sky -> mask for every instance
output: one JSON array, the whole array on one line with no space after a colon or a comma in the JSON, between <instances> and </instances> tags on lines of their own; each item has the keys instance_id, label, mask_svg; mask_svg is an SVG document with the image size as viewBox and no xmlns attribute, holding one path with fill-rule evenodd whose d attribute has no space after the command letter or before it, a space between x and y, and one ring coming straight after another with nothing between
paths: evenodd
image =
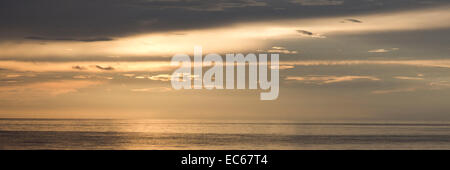
<instances>
[{"instance_id":1,"label":"sky","mask_svg":"<svg viewBox=\"0 0 450 170\"><path fill-rule=\"evenodd\" d=\"M186 119L246 119L314 121L340 120L397 121L450 121L450 21L450 2L445 0L263 0L32 0L1 0L0 5L0 118L149 118ZM280 94L276 101L259 101L260 90L176 90L172 88L169 77L176 68L170 65L171 56L181 53L193 54L194 46L203 46L203 53L280 53Z\"/></svg>"}]
</instances>

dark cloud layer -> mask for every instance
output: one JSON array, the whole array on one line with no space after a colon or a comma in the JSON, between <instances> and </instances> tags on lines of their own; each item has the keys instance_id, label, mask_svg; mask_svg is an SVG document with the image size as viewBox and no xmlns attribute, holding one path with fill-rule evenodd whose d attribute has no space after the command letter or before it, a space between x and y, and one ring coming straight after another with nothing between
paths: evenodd
<instances>
[{"instance_id":1,"label":"dark cloud layer","mask_svg":"<svg viewBox=\"0 0 450 170\"><path fill-rule=\"evenodd\" d=\"M111 41L114 39L106 37L90 38L81 39L71 38L50 38L44 37L28 36L30 37L25 37L25 39L33 40L50 41L75 41L88 42L105 41Z\"/></svg>"},{"instance_id":2,"label":"dark cloud layer","mask_svg":"<svg viewBox=\"0 0 450 170\"><path fill-rule=\"evenodd\" d=\"M169 0L48 0L1 0L0 6L0 39L22 39L26 37L30 39L78 41L104 41L111 40L115 37L146 32L171 31L219 26L244 21L256 21L285 18L303 18L321 16L328 16L349 15L361 13L376 12L391 10L398 10L427 7L435 5L450 4L449 0L321 0L317 1L307 0L280 0L274 1L264 0Z\"/></svg>"}]
</instances>

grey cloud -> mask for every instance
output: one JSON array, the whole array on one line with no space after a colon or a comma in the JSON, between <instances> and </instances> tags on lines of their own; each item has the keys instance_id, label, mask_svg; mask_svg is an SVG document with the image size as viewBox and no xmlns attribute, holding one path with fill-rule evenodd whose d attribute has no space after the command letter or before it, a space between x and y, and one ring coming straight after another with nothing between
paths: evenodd
<instances>
[{"instance_id":1,"label":"grey cloud","mask_svg":"<svg viewBox=\"0 0 450 170\"><path fill-rule=\"evenodd\" d=\"M313 33L309 31L303 30L295 30L299 33L300 33L301 36L303 36L315 38L326 38L326 37L320 34Z\"/></svg>"},{"instance_id":2,"label":"grey cloud","mask_svg":"<svg viewBox=\"0 0 450 170\"><path fill-rule=\"evenodd\" d=\"M105 67L98 65L95 66L95 67L101 70L109 71L114 70L114 68L110 66Z\"/></svg>"},{"instance_id":3,"label":"grey cloud","mask_svg":"<svg viewBox=\"0 0 450 170\"><path fill-rule=\"evenodd\" d=\"M30 37L25 37L25 39L33 40L50 41L73 41L88 42L105 41L110 41L114 40L114 39L106 37L88 38L83 39L69 38L50 38L44 37L32 36L28 36Z\"/></svg>"},{"instance_id":4,"label":"grey cloud","mask_svg":"<svg viewBox=\"0 0 450 170\"><path fill-rule=\"evenodd\" d=\"M110 41L114 40L114 39L106 37L100 37L98 38L93 38L83 39L79 39L76 41L88 42L103 41Z\"/></svg>"},{"instance_id":5,"label":"grey cloud","mask_svg":"<svg viewBox=\"0 0 450 170\"><path fill-rule=\"evenodd\" d=\"M328 6L337 5L341 5L345 2L342 0L293 0L290 2L301 4L299 5L310 6Z\"/></svg>"},{"instance_id":6,"label":"grey cloud","mask_svg":"<svg viewBox=\"0 0 450 170\"><path fill-rule=\"evenodd\" d=\"M332 16L345 16L363 13L373 13L397 10L405 10L450 4L449 0L431 0L435 3L424 4L417 0L375 0L371 1L351 0L279 0L275 1L265 0L234 0L228 1L220 0L112 0L31 0L1 0L0 5L0 41L15 39L21 40L25 37L33 35L27 39L42 40L79 41L89 42L94 41L107 41L112 39L102 37L118 37L143 33L167 31L176 31L220 26L247 21L260 21L277 19L304 18Z\"/></svg>"},{"instance_id":7,"label":"grey cloud","mask_svg":"<svg viewBox=\"0 0 450 170\"><path fill-rule=\"evenodd\" d=\"M298 33L306 35L313 35L313 33L305 30L296 30Z\"/></svg>"},{"instance_id":8,"label":"grey cloud","mask_svg":"<svg viewBox=\"0 0 450 170\"><path fill-rule=\"evenodd\" d=\"M206 1L202 0L192 0L188 1L182 0L149 0L145 1L142 1L138 3L149 8L160 9L166 9L175 8L194 11L222 11L229 8L238 8L253 7L257 7L266 6L267 4L266 2L259 0L216 0L212 1L210 0Z\"/></svg>"},{"instance_id":9,"label":"grey cloud","mask_svg":"<svg viewBox=\"0 0 450 170\"><path fill-rule=\"evenodd\" d=\"M362 23L362 21L355 19L345 19L344 22L347 21L355 23Z\"/></svg>"}]
</instances>

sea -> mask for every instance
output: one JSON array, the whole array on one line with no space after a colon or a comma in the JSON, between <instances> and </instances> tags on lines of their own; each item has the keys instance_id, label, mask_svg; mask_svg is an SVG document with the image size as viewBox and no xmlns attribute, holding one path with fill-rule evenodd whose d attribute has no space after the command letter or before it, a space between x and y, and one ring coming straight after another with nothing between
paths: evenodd
<instances>
[{"instance_id":1,"label":"sea","mask_svg":"<svg viewBox=\"0 0 450 170\"><path fill-rule=\"evenodd\" d=\"M450 149L450 122L317 122L268 121L230 120L189 120L125 119L0 119L0 149L5 150L134 150L224 150L232 149L237 150L368 150L389 149Z\"/></svg>"}]
</instances>

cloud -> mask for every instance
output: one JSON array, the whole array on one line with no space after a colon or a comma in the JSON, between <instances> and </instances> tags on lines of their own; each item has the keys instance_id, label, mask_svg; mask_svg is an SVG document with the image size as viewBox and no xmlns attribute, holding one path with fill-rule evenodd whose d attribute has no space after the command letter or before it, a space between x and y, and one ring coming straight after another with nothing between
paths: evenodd
<instances>
[{"instance_id":1,"label":"cloud","mask_svg":"<svg viewBox=\"0 0 450 170\"><path fill-rule=\"evenodd\" d=\"M324 66L347 65L403 65L421 67L433 67L450 68L450 60L446 59L438 59L434 60L318 60L296 61L292 61L280 62L280 65L284 65L305 66Z\"/></svg>"},{"instance_id":2,"label":"cloud","mask_svg":"<svg viewBox=\"0 0 450 170\"><path fill-rule=\"evenodd\" d=\"M74 79L88 79L90 78L103 79L111 80L115 78L106 76L95 75L78 75L71 77Z\"/></svg>"},{"instance_id":3,"label":"cloud","mask_svg":"<svg viewBox=\"0 0 450 170\"><path fill-rule=\"evenodd\" d=\"M341 5L345 2L342 0L293 0L290 2L298 4L305 6L328 6Z\"/></svg>"},{"instance_id":4,"label":"cloud","mask_svg":"<svg viewBox=\"0 0 450 170\"><path fill-rule=\"evenodd\" d=\"M298 54L298 51L291 51L285 48L286 47L275 46L270 49L266 50L256 50L259 52L276 53L283 54Z\"/></svg>"},{"instance_id":5,"label":"cloud","mask_svg":"<svg viewBox=\"0 0 450 170\"><path fill-rule=\"evenodd\" d=\"M373 49L375 50L370 50L367 52L374 53L383 53L388 52L391 50L381 49Z\"/></svg>"},{"instance_id":6,"label":"cloud","mask_svg":"<svg viewBox=\"0 0 450 170\"><path fill-rule=\"evenodd\" d=\"M223 11L227 9L237 8L254 7L262 7L267 5L267 3L263 1L259 0L235 0L231 1L227 0L215 0L213 1L195 0L186 1L182 0L149 0L145 1L142 1L138 3L148 8L157 9L180 9L192 11Z\"/></svg>"},{"instance_id":7,"label":"cloud","mask_svg":"<svg viewBox=\"0 0 450 170\"><path fill-rule=\"evenodd\" d=\"M449 1L440 1L436 3L425 4L421 1L411 0L403 1L381 0L372 1L342 0L281 0L277 1L267 0L234 0L230 1L222 0L130 0L123 1L119 0L68 0L62 1L52 0L29 1L25 0L1 0L0 9L9 15L0 15L0 34L1 40L29 38L39 40L80 41L106 41L112 37L117 38L136 34L149 33L198 29L223 26L241 22L256 21L270 21L276 19L301 19L319 17L353 16L364 13L381 13L387 11L400 11L413 9L448 5ZM90 8L85 8L88 3ZM384 8L379 8L382 3ZM275 10L278 15L273 15Z\"/></svg>"},{"instance_id":8,"label":"cloud","mask_svg":"<svg viewBox=\"0 0 450 170\"><path fill-rule=\"evenodd\" d=\"M327 37L320 34L316 34L309 31L303 30L296 30L297 32L298 33L302 36L316 38L325 38Z\"/></svg>"},{"instance_id":9,"label":"cloud","mask_svg":"<svg viewBox=\"0 0 450 170\"><path fill-rule=\"evenodd\" d=\"M271 69L275 69L284 70L294 68L296 67L292 65L280 65L278 66L271 66Z\"/></svg>"},{"instance_id":10,"label":"cloud","mask_svg":"<svg viewBox=\"0 0 450 170\"><path fill-rule=\"evenodd\" d=\"M436 81L428 83L424 86L410 87L399 88L395 89L379 90L372 91L373 94L385 94L394 93L409 92L413 92L419 90L440 90L449 89L450 87L450 82L448 81ZM412 80L416 80L416 79L411 79ZM417 79L418 80L420 80L421 79Z\"/></svg>"},{"instance_id":11,"label":"cloud","mask_svg":"<svg viewBox=\"0 0 450 170\"><path fill-rule=\"evenodd\" d=\"M367 51L370 53L384 53L388 52L395 51L399 50L399 48L393 48L389 49L377 49Z\"/></svg>"},{"instance_id":12,"label":"cloud","mask_svg":"<svg viewBox=\"0 0 450 170\"><path fill-rule=\"evenodd\" d=\"M18 74L9 74L4 77L9 78L16 78L21 77L24 75Z\"/></svg>"},{"instance_id":13,"label":"cloud","mask_svg":"<svg viewBox=\"0 0 450 170\"><path fill-rule=\"evenodd\" d=\"M130 72L149 72L172 71L177 68L171 65L169 61L153 61L129 62L125 61L117 62L45 62L11 61L0 61L0 68L4 68L10 70L24 72L74 72L73 66L79 66L86 69L79 71L82 72L98 72L102 70L94 66L97 65L104 68L110 67L115 69L110 70L110 72L120 72L131 77ZM297 66L326 66L349 65L402 65L418 67L427 67L450 68L450 59L432 59L430 60L310 60L288 61L280 61L280 67L286 66L290 68ZM109 67L104 67L105 64Z\"/></svg>"},{"instance_id":14,"label":"cloud","mask_svg":"<svg viewBox=\"0 0 450 170\"><path fill-rule=\"evenodd\" d=\"M350 19L352 18L348 19L344 19L343 23L344 22L345 24L346 21L356 23L364 23L362 21L355 19Z\"/></svg>"},{"instance_id":15,"label":"cloud","mask_svg":"<svg viewBox=\"0 0 450 170\"><path fill-rule=\"evenodd\" d=\"M74 79L87 79L91 77L88 75L76 75L78 76L73 76Z\"/></svg>"},{"instance_id":16,"label":"cloud","mask_svg":"<svg viewBox=\"0 0 450 170\"><path fill-rule=\"evenodd\" d=\"M145 79L147 77L145 76L137 76L134 78L139 79Z\"/></svg>"},{"instance_id":17,"label":"cloud","mask_svg":"<svg viewBox=\"0 0 450 170\"><path fill-rule=\"evenodd\" d=\"M21 96L26 98L36 96L43 96L50 95L54 96L68 93L75 92L79 89L84 88L91 86L102 84L103 83L98 81L76 80L62 80L58 81L54 81L42 82L33 83L18 85L4 86L0 86L0 90L1 94L9 97L16 96Z\"/></svg>"},{"instance_id":18,"label":"cloud","mask_svg":"<svg viewBox=\"0 0 450 170\"><path fill-rule=\"evenodd\" d=\"M157 74L159 75L147 76L142 75L138 76L136 76L133 78L140 79L148 79L158 81L167 82L172 80L172 75L170 74ZM187 75L188 78L192 80L193 79L197 77L198 77L198 76L187 74L183 74L186 75ZM182 79L179 79L179 81L182 81ZM181 75L178 77L181 78Z\"/></svg>"},{"instance_id":19,"label":"cloud","mask_svg":"<svg viewBox=\"0 0 450 170\"><path fill-rule=\"evenodd\" d=\"M155 61L129 62L125 61L121 62L88 62L84 61L78 62L32 62L10 61L0 61L0 67L10 70L25 72L74 72L75 70L81 72L97 72L106 70L110 72L130 72L153 71L165 71L172 70L176 67L170 65L170 62L162 61ZM83 68L81 70L76 68Z\"/></svg>"},{"instance_id":20,"label":"cloud","mask_svg":"<svg viewBox=\"0 0 450 170\"><path fill-rule=\"evenodd\" d=\"M79 70L85 70L86 68L81 66L75 65L77 66L72 66L72 69Z\"/></svg>"},{"instance_id":21,"label":"cloud","mask_svg":"<svg viewBox=\"0 0 450 170\"><path fill-rule=\"evenodd\" d=\"M163 81L170 81L172 76L173 75L165 74L160 74L158 75L151 76L148 78L152 80Z\"/></svg>"},{"instance_id":22,"label":"cloud","mask_svg":"<svg viewBox=\"0 0 450 170\"><path fill-rule=\"evenodd\" d=\"M88 38L83 39L69 38L54 38L44 37L32 36L28 36L30 37L25 37L25 39L33 40L48 41L71 41L88 42L105 41L110 41L114 40L114 39L106 37Z\"/></svg>"},{"instance_id":23,"label":"cloud","mask_svg":"<svg viewBox=\"0 0 450 170\"><path fill-rule=\"evenodd\" d=\"M161 81L166 82L171 80L172 76L173 75L167 74L161 74L150 76L145 75L141 75L135 76L135 74L123 74L123 76L128 77L134 77L136 79L148 79L157 81Z\"/></svg>"},{"instance_id":24,"label":"cloud","mask_svg":"<svg viewBox=\"0 0 450 170\"><path fill-rule=\"evenodd\" d=\"M127 73L125 74L121 74L126 77L132 77L136 75L131 73Z\"/></svg>"},{"instance_id":25,"label":"cloud","mask_svg":"<svg viewBox=\"0 0 450 170\"><path fill-rule=\"evenodd\" d=\"M172 88L166 87L154 87L150 88L141 88L131 89L132 92L168 92L173 90Z\"/></svg>"},{"instance_id":26,"label":"cloud","mask_svg":"<svg viewBox=\"0 0 450 170\"><path fill-rule=\"evenodd\" d=\"M401 76L397 76L393 78L404 80L423 80L423 78L419 77L413 77Z\"/></svg>"},{"instance_id":27,"label":"cloud","mask_svg":"<svg viewBox=\"0 0 450 170\"><path fill-rule=\"evenodd\" d=\"M114 68L110 66L108 66L104 67L99 65L95 65L95 67L101 70L109 71L114 70Z\"/></svg>"},{"instance_id":28,"label":"cloud","mask_svg":"<svg viewBox=\"0 0 450 170\"><path fill-rule=\"evenodd\" d=\"M313 34L313 33L308 31L302 30L297 30L298 33L305 35L312 36Z\"/></svg>"},{"instance_id":29,"label":"cloud","mask_svg":"<svg viewBox=\"0 0 450 170\"><path fill-rule=\"evenodd\" d=\"M450 88L450 82L448 81L436 81L438 82L433 82L429 83L429 87L430 85L432 89L441 89Z\"/></svg>"},{"instance_id":30,"label":"cloud","mask_svg":"<svg viewBox=\"0 0 450 170\"><path fill-rule=\"evenodd\" d=\"M156 75L148 77L148 79L157 81L161 81L165 82L173 80L172 79L172 75L170 74L158 74L160 75ZM182 76L187 76L187 78L191 80L201 78L197 75L194 75L186 73L182 74L180 74L176 77L174 78L179 78L175 80L179 81L183 81Z\"/></svg>"},{"instance_id":31,"label":"cloud","mask_svg":"<svg viewBox=\"0 0 450 170\"><path fill-rule=\"evenodd\" d=\"M381 90L377 90L371 92L374 94L386 94L393 93L408 92L412 92L417 90L417 88L412 87L410 88L403 88L395 89Z\"/></svg>"},{"instance_id":32,"label":"cloud","mask_svg":"<svg viewBox=\"0 0 450 170\"><path fill-rule=\"evenodd\" d=\"M300 81L308 83L317 84L326 84L342 82L346 82L360 79L364 79L374 81L376 81L381 80L377 78L372 76L353 76L349 75L347 76L307 76L303 77L297 76L290 76L286 77L286 80L291 80Z\"/></svg>"},{"instance_id":33,"label":"cloud","mask_svg":"<svg viewBox=\"0 0 450 170\"><path fill-rule=\"evenodd\" d=\"M182 32L187 34L184 36L178 36L171 34L175 31L168 30L164 33L143 34L136 32L133 36L123 37L118 37L115 41L86 43L78 42L47 42L43 45L30 41L26 41L19 43L0 43L1 52L0 57L16 60L19 58L26 58L29 60L52 57L55 58L69 58L73 60L80 60L84 59L93 60L100 57L113 56L122 56L138 58L143 57L169 57L176 53L192 53L192 47L199 44L204 46L205 53L219 53L233 51L246 51L250 49L259 49L270 45L270 41L290 39L297 36L323 38L327 35L354 34L367 34L374 32L408 31L450 28L450 24L446 21L450 20L450 11L442 8L414 10L402 12L388 12L377 14L369 14L354 16L366 22L363 24L344 24L337 22L342 20L341 16L311 18L305 19L289 19L254 22L240 22L230 25L198 30L186 28ZM119 59L123 57L106 57L110 60ZM68 48L73 49L70 51L63 50ZM235 43L237 42L247 42L245 43Z\"/></svg>"}]
</instances>

